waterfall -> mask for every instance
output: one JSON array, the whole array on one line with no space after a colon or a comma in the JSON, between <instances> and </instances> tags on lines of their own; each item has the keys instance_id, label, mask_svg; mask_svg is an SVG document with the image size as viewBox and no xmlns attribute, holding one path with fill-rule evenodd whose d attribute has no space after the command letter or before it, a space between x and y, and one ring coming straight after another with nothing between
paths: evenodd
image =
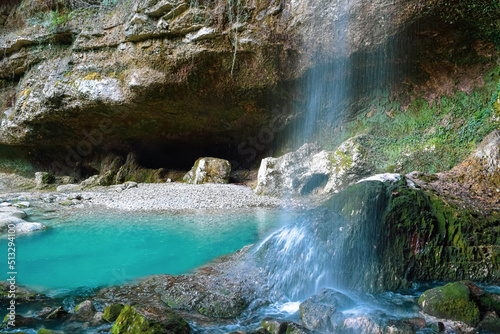
<instances>
[{"instance_id":1,"label":"waterfall","mask_svg":"<svg viewBox=\"0 0 500 334\"><path fill-rule=\"evenodd\" d=\"M303 300L324 287L333 287L346 290L362 290L374 284L373 276L377 274L377 246L378 238L377 223L381 213L376 210L379 203L353 203L353 221L324 208L315 209L305 213L265 239L254 252L260 263L273 299ZM359 19L360 8L369 7L370 3L366 0L339 0L331 4L336 8L336 20L328 24L335 24L329 43L334 43L335 54L310 70L307 74L303 89L305 97L303 116L289 135L289 140L296 147L308 143L320 141L321 146L332 134L332 130L352 113L356 106L353 101L366 100L368 95L374 100L389 97L389 84L395 81L397 73L393 66L398 55L399 42L397 38L388 36L389 8L383 8L383 13L371 15L378 21L372 25L381 30L372 36L382 36L383 40L375 41L370 49L354 48L352 44L355 37L349 35L353 20ZM360 216L356 216L355 209L375 205L374 211L367 209ZM320 25L315 29L323 29ZM373 212L369 216L366 212Z\"/></svg>"}]
</instances>

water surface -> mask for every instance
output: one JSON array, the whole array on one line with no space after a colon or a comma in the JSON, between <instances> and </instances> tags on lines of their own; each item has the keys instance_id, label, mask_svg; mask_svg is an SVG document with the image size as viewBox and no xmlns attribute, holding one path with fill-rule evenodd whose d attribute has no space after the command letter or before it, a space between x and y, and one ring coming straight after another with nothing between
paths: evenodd
<instances>
[{"instance_id":1,"label":"water surface","mask_svg":"<svg viewBox=\"0 0 500 334\"><path fill-rule=\"evenodd\" d=\"M77 210L64 216L52 214L33 215L32 219L50 226L48 230L17 236L16 245L18 283L39 291L51 294L63 292L79 288L93 288L120 284L138 277L153 274L171 274L175 275L185 273L219 256L233 252L247 245L255 243L264 238L278 223L278 212L273 209L256 208L243 210L205 211L186 213L139 213L119 211L101 211L90 213ZM0 240L0 249L7 249L7 240Z\"/></svg>"}]
</instances>

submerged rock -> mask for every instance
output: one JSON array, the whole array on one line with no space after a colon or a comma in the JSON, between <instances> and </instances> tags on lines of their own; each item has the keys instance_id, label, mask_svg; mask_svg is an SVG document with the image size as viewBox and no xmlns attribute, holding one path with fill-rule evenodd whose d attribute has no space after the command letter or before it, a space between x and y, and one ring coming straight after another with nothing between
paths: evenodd
<instances>
[{"instance_id":1,"label":"submerged rock","mask_svg":"<svg viewBox=\"0 0 500 334\"><path fill-rule=\"evenodd\" d=\"M206 157L207 158L201 158L197 160L191 170L185 175L183 179L186 183L193 184L216 183L229 183L229 178L231 170L231 166L229 161L222 159Z\"/></svg>"},{"instance_id":2,"label":"submerged rock","mask_svg":"<svg viewBox=\"0 0 500 334\"><path fill-rule=\"evenodd\" d=\"M116 320L111 330L111 334L132 334L141 333L160 334L164 333L179 334L185 334L190 333L190 327L184 319L171 311L164 309L157 309L153 307L144 308L139 306L134 306L125 305Z\"/></svg>"}]
</instances>

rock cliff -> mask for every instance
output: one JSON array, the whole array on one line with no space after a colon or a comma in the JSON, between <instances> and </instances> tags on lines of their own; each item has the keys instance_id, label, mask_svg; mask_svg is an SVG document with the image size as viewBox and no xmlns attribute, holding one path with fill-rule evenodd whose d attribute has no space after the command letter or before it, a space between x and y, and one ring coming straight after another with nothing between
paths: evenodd
<instances>
[{"instance_id":1,"label":"rock cliff","mask_svg":"<svg viewBox=\"0 0 500 334\"><path fill-rule=\"evenodd\" d=\"M48 169L63 174L82 167L88 160L113 152L126 156L127 152L139 152L140 164L150 167L177 165L188 168L198 156L212 155L235 160L247 166L257 161L257 157L278 145L274 140L281 131L301 117L304 101L303 83L309 73L340 58L352 59L354 76L375 70L373 62L387 62L389 75L380 78L380 82L356 82L352 105L344 113L350 117L364 112L374 87L386 82L403 85L392 93L426 90L430 99L458 90L470 91L481 84L481 77L492 65L496 56L491 37L465 10L454 16L460 25L445 19L434 19L448 14L442 1L355 1L346 11L344 2L300 0L230 1L139 0L119 1L41 1L23 0L7 2L0 7L0 98L1 115L0 140L2 155L12 157L8 147L15 147L20 160L39 165L36 169ZM448 86L440 83L448 82L452 72L456 79ZM461 60L461 68L452 67ZM472 49L462 49L468 43Z\"/></svg>"}]
</instances>

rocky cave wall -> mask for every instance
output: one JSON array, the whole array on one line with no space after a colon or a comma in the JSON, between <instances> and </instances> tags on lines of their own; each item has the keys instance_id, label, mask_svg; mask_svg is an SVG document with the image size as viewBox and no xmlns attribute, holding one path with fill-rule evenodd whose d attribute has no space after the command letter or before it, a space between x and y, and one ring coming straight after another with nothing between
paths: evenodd
<instances>
[{"instance_id":1,"label":"rocky cave wall","mask_svg":"<svg viewBox=\"0 0 500 334\"><path fill-rule=\"evenodd\" d=\"M211 155L226 158L243 167L257 166L260 157L292 149L286 144L292 130L302 121L307 93L305 82L313 71L332 70L341 57L348 58L351 64L352 90L341 116L322 126L316 139L337 144L333 138L342 138L347 124L376 110L388 114L388 122L397 102L397 111L406 112L415 99L423 97L430 103L458 91L471 92L484 85L483 76L495 66L498 57L491 32L495 27L484 30L468 15L447 16L444 1L357 1L342 17L341 2L303 0L299 1L194 1L138 0L120 1L114 6L95 8L71 8L71 3L23 0L4 4L0 9L1 34L0 39L0 102L2 120L0 128L0 152L4 158L2 169L21 171L50 170L57 173L88 174L99 170L103 157L112 154L124 157L130 152L136 152L140 164L149 167L189 168L198 156ZM376 80L362 78L379 65L383 61L387 72ZM339 50L337 42L345 38L348 50ZM380 86L391 87L381 93Z\"/></svg>"}]
</instances>

